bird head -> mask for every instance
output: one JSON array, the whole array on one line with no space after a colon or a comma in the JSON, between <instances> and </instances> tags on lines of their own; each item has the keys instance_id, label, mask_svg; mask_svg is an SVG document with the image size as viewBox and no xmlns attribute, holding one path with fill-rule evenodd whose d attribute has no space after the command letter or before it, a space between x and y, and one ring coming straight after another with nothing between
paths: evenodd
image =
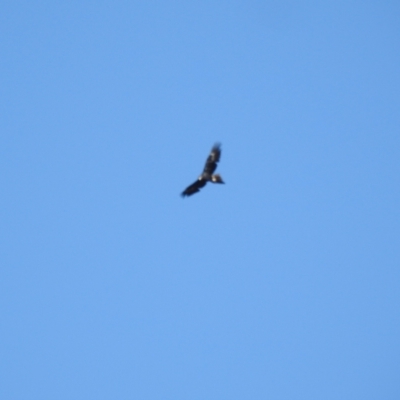
<instances>
[{"instance_id":1,"label":"bird head","mask_svg":"<svg viewBox=\"0 0 400 400\"><path fill-rule=\"evenodd\" d=\"M218 174L214 174L213 176L212 174L211 181L214 183L219 183L223 184L225 182L221 179L223 178Z\"/></svg>"}]
</instances>

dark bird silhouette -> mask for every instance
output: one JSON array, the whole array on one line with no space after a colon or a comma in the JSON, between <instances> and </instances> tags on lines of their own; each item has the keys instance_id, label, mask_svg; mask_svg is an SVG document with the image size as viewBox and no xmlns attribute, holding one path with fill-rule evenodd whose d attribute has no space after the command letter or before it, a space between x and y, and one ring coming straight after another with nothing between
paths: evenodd
<instances>
[{"instance_id":1,"label":"dark bird silhouette","mask_svg":"<svg viewBox=\"0 0 400 400\"><path fill-rule=\"evenodd\" d=\"M220 144L218 143L213 146L213 147L207 159L202 173L196 181L185 189L181 194L182 197L194 195L192 194L199 192L201 188L205 186L207 182L218 183L223 184L224 182L219 174L213 174L217 167L217 163L220 161L221 151Z\"/></svg>"}]
</instances>

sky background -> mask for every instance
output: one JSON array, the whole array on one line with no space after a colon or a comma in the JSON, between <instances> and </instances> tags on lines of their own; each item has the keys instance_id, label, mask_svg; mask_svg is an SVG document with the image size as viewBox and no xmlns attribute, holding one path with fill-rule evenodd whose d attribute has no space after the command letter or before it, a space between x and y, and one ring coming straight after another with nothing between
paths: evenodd
<instances>
[{"instance_id":1,"label":"sky background","mask_svg":"<svg viewBox=\"0 0 400 400\"><path fill-rule=\"evenodd\" d=\"M400 399L400 4L396 1L229 1L2 1L0 5L0 377L0 398L13 400L56 399L252 399L287 400ZM222 156L218 169L227 185L208 185L199 193L183 200L178 194L198 177L213 143L222 142Z\"/></svg>"}]
</instances>

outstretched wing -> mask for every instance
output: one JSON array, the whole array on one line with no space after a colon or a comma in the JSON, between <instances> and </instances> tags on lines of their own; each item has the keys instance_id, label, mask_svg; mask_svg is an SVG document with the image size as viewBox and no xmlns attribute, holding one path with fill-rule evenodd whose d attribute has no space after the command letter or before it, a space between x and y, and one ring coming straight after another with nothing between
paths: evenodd
<instances>
[{"instance_id":1,"label":"outstretched wing","mask_svg":"<svg viewBox=\"0 0 400 400\"><path fill-rule=\"evenodd\" d=\"M212 175L216 169L217 167L217 163L218 163L220 159L221 151L220 144L216 143L213 147L208 157L204 168L203 173L210 175Z\"/></svg>"},{"instance_id":2,"label":"outstretched wing","mask_svg":"<svg viewBox=\"0 0 400 400\"><path fill-rule=\"evenodd\" d=\"M185 189L181 194L182 197L193 195L195 193L199 192L201 188L205 186L206 182L207 181L199 179Z\"/></svg>"}]
</instances>

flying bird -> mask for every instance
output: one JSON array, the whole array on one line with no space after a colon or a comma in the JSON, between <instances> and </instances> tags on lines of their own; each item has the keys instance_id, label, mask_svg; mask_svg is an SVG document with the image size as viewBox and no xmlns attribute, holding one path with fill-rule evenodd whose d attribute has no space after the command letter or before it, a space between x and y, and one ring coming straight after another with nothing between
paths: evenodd
<instances>
[{"instance_id":1,"label":"flying bird","mask_svg":"<svg viewBox=\"0 0 400 400\"><path fill-rule=\"evenodd\" d=\"M199 192L201 188L205 186L207 182L217 183L224 184L223 180L219 174L214 174L214 172L220 159L221 151L220 144L218 143L213 146L207 159L202 173L196 181L185 189L181 194L182 197L194 195L192 194Z\"/></svg>"}]
</instances>

